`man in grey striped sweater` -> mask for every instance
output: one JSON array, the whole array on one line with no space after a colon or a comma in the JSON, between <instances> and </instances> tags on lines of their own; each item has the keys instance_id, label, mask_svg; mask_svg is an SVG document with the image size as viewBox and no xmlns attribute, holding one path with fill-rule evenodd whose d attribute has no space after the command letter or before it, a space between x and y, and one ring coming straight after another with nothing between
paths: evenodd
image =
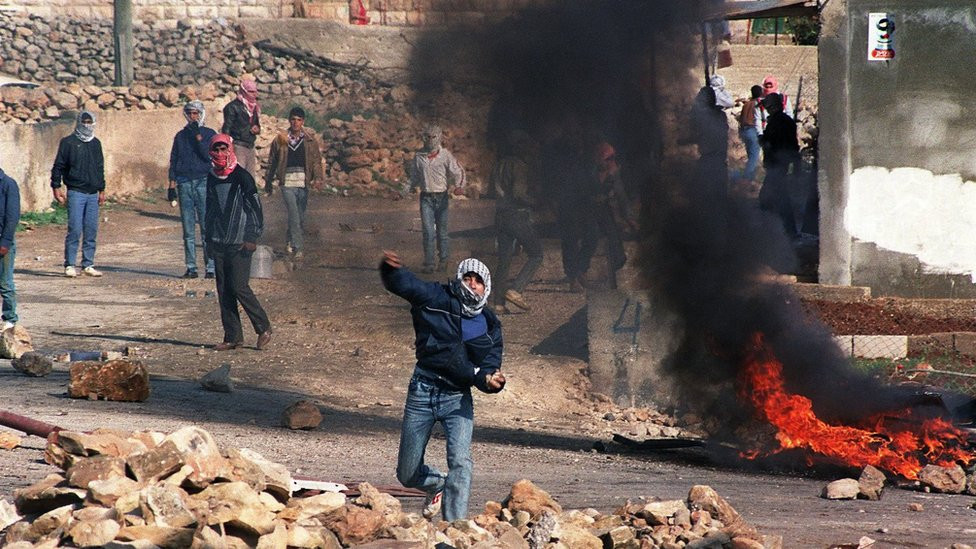
<instances>
[{"instance_id":1,"label":"man in grey striped sweater","mask_svg":"<svg viewBox=\"0 0 976 549\"><path fill-rule=\"evenodd\" d=\"M250 173L238 164L232 146L232 139L227 134L218 134L211 139L210 154L213 167L207 178L206 232L209 255L214 258L217 290L224 333L223 341L213 348L218 351L231 350L243 345L243 333L238 304L242 306L258 336L256 348L262 351L270 342L272 330L268 317L249 285L251 257L256 248L256 242L263 231L263 214L255 182Z\"/></svg>"}]
</instances>

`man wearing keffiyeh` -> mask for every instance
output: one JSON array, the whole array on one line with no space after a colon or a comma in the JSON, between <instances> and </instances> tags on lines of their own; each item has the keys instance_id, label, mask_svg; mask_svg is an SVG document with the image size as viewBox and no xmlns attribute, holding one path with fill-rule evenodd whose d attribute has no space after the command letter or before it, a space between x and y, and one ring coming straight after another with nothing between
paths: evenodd
<instances>
[{"instance_id":1,"label":"man wearing keffiyeh","mask_svg":"<svg viewBox=\"0 0 976 549\"><path fill-rule=\"evenodd\" d=\"M93 112L83 111L78 115L75 132L61 139L51 173L51 184L55 201L68 208L68 229L65 241L64 276L76 277L78 272L75 266L80 239L82 239L82 274L98 278L103 274L94 268L94 261L99 215L99 208L105 200L104 158L101 143L94 135L96 119ZM62 182L67 188L67 194L62 187Z\"/></svg>"},{"instance_id":2,"label":"man wearing keffiyeh","mask_svg":"<svg viewBox=\"0 0 976 549\"><path fill-rule=\"evenodd\" d=\"M256 137L260 132L260 106L258 102L257 83L252 79L243 79L240 84L236 98L227 104L223 110L224 120L221 132L230 136L233 140L234 152L240 163L252 176L256 177L257 163L254 149Z\"/></svg>"},{"instance_id":3,"label":"man wearing keffiyeh","mask_svg":"<svg viewBox=\"0 0 976 549\"><path fill-rule=\"evenodd\" d=\"M195 100L189 102L184 106L183 113L187 123L174 137L170 158L169 177L170 201L178 196L182 223L185 262L186 270L182 278L191 279L199 277L196 262L196 243L195 239L196 225L200 225L202 242L206 240L204 225L206 206L206 184L211 165L209 153L209 145L216 132L204 125L206 112L202 101ZM214 262L204 251L206 278L214 278Z\"/></svg>"},{"instance_id":4,"label":"man wearing keffiyeh","mask_svg":"<svg viewBox=\"0 0 976 549\"><path fill-rule=\"evenodd\" d=\"M304 255L304 237L305 215L308 199L309 187L318 190L321 186L323 175L321 145L314 132L306 131L304 125L306 114L302 107L293 107L289 114L289 129L280 133L271 143L267 173L265 179L265 191L269 196L273 191L273 182L278 181L288 214L287 252L293 254L294 259L301 260Z\"/></svg>"},{"instance_id":5,"label":"man wearing keffiyeh","mask_svg":"<svg viewBox=\"0 0 976 549\"><path fill-rule=\"evenodd\" d=\"M497 393L503 389L507 379L500 371L503 349L501 323L493 311L485 307L491 291L490 272L483 262L471 257L460 262L454 278L446 284L422 281L404 267L396 252L386 251L380 266L381 278L386 289L408 301L411 305L415 335L416 362L407 395L398 455L397 478L405 486L420 489L427 493L423 515L430 520L443 509L443 520L452 521L467 517L472 468L470 447L473 429L472 385L485 393ZM424 462L425 452L435 422L441 422L447 441L447 474Z\"/></svg>"}]
</instances>

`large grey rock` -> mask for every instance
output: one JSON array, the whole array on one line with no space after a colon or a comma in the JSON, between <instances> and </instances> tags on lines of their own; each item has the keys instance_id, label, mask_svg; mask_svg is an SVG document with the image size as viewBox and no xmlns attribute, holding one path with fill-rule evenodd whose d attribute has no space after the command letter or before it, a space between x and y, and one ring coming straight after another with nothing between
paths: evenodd
<instances>
[{"instance_id":1,"label":"large grey rock","mask_svg":"<svg viewBox=\"0 0 976 549\"><path fill-rule=\"evenodd\" d=\"M53 368L53 364L50 358L43 354L35 351L29 351L24 353L19 358L15 358L10 362L13 368L31 377L43 377L49 374Z\"/></svg>"},{"instance_id":2,"label":"large grey rock","mask_svg":"<svg viewBox=\"0 0 976 549\"><path fill-rule=\"evenodd\" d=\"M222 365L204 375L200 380L201 386L207 390L217 392L230 393L234 391L233 383L230 377L230 364L222 364Z\"/></svg>"}]
</instances>

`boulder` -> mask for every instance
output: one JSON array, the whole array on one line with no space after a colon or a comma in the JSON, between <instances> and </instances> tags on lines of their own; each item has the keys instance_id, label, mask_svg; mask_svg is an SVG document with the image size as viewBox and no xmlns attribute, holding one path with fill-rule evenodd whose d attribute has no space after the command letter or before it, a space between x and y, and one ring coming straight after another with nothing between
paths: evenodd
<instances>
[{"instance_id":1,"label":"boulder","mask_svg":"<svg viewBox=\"0 0 976 549\"><path fill-rule=\"evenodd\" d=\"M198 515L206 518L206 524L213 526L225 524L241 528L251 534L262 535L273 532L275 515L265 507L257 492L243 482L214 483L202 491L189 497L189 507Z\"/></svg>"},{"instance_id":2,"label":"boulder","mask_svg":"<svg viewBox=\"0 0 976 549\"><path fill-rule=\"evenodd\" d=\"M112 401L143 402L150 396L150 388L148 372L141 362L125 360L113 360L108 362L92 361L80 361L71 363L69 367L69 380L68 395L73 398L103 399Z\"/></svg>"},{"instance_id":3,"label":"boulder","mask_svg":"<svg viewBox=\"0 0 976 549\"><path fill-rule=\"evenodd\" d=\"M222 456L216 443L208 432L198 427L189 426L168 435L165 440L173 442L178 450L182 453L184 463L193 469L193 473L187 477L188 481L199 487L206 486L214 479L227 473L228 469L227 460Z\"/></svg>"},{"instance_id":4,"label":"boulder","mask_svg":"<svg viewBox=\"0 0 976 549\"><path fill-rule=\"evenodd\" d=\"M501 504L514 513L521 511L527 511L533 518L540 516L542 512L547 510L557 514L562 512L561 506L545 491L539 488L529 480L523 479L516 482L511 488L510 493Z\"/></svg>"},{"instance_id":5,"label":"boulder","mask_svg":"<svg viewBox=\"0 0 976 549\"><path fill-rule=\"evenodd\" d=\"M962 467L957 464L950 467L944 467L930 464L925 466L919 473L919 482L937 492L952 493L962 493L966 488L966 474Z\"/></svg>"},{"instance_id":6,"label":"boulder","mask_svg":"<svg viewBox=\"0 0 976 549\"><path fill-rule=\"evenodd\" d=\"M11 450L19 446L22 442L22 438L15 434L9 432L0 432L0 449L7 450Z\"/></svg>"},{"instance_id":7,"label":"boulder","mask_svg":"<svg viewBox=\"0 0 976 549\"><path fill-rule=\"evenodd\" d=\"M689 510L703 510L719 520L726 526L722 529L732 537L744 537L757 540L762 539L757 530L747 523L731 505L714 491L711 487L704 485L696 485L691 488L687 501Z\"/></svg>"},{"instance_id":8,"label":"boulder","mask_svg":"<svg viewBox=\"0 0 976 549\"><path fill-rule=\"evenodd\" d=\"M303 523L308 519L316 516L327 515L343 507L346 503L346 495L339 493L327 492L313 496L297 498L292 498L288 503L285 509L278 513L279 518L296 523Z\"/></svg>"},{"instance_id":9,"label":"boulder","mask_svg":"<svg viewBox=\"0 0 976 549\"><path fill-rule=\"evenodd\" d=\"M859 493L858 497L870 500L880 500L883 492L886 480L886 476L883 472L868 464L863 470L858 480L859 489Z\"/></svg>"},{"instance_id":10,"label":"boulder","mask_svg":"<svg viewBox=\"0 0 976 549\"><path fill-rule=\"evenodd\" d=\"M859 485L857 480L849 478L844 478L828 483L824 488L821 494L821 497L834 500L845 499L856 499L860 491Z\"/></svg>"},{"instance_id":11,"label":"boulder","mask_svg":"<svg viewBox=\"0 0 976 549\"><path fill-rule=\"evenodd\" d=\"M21 354L18 358L14 358L11 362L12 367L30 377L43 377L48 375L53 369L53 364L50 358L43 354L35 351L28 351Z\"/></svg>"},{"instance_id":12,"label":"boulder","mask_svg":"<svg viewBox=\"0 0 976 549\"><path fill-rule=\"evenodd\" d=\"M283 422L285 426L293 430L306 429L314 429L322 422L322 415L318 407L314 402L307 400L299 400L286 408L283 414Z\"/></svg>"},{"instance_id":13,"label":"boulder","mask_svg":"<svg viewBox=\"0 0 976 549\"><path fill-rule=\"evenodd\" d=\"M8 359L16 359L28 352L34 351L31 337L25 328L18 324L0 333L0 357Z\"/></svg>"},{"instance_id":14,"label":"boulder","mask_svg":"<svg viewBox=\"0 0 976 549\"><path fill-rule=\"evenodd\" d=\"M385 530L385 521L383 515L376 511L350 504L346 505L327 515L319 518L320 522L331 531L335 533L341 544L345 546L363 544L381 537Z\"/></svg>"},{"instance_id":15,"label":"boulder","mask_svg":"<svg viewBox=\"0 0 976 549\"><path fill-rule=\"evenodd\" d=\"M231 393L234 389L233 384L230 378L230 364L222 364L222 365L203 376L200 380L201 386L207 390L216 392Z\"/></svg>"},{"instance_id":16,"label":"boulder","mask_svg":"<svg viewBox=\"0 0 976 549\"><path fill-rule=\"evenodd\" d=\"M112 478L125 477L126 473L125 468L127 463L122 458L113 456L100 455L79 460L66 470L65 474L68 485L86 490L92 481Z\"/></svg>"},{"instance_id":17,"label":"boulder","mask_svg":"<svg viewBox=\"0 0 976 549\"><path fill-rule=\"evenodd\" d=\"M81 521L76 523L69 529L68 533L74 543L79 547L103 547L115 538L121 529L120 525L117 521L109 519L103 519L92 521Z\"/></svg>"},{"instance_id":18,"label":"boulder","mask_svg":"<svg viewBox=\"0 0 976 549\"><path fill-rule=\"evenodd\" d=\"M183 528L196 524L197 519L186 504L188 494L180 488L166 483L159 483L141 490L140 504L142 515L149 525Z\"/></svg>"},{"instance_id":19,"label":"boulder","mask_svg":"<svg viewBox=\"0 0 976 549\"><path fill-rule=\"evenodd\" d=\"M30 486L14 491L14 500L18 513L25 514L45 513L53 509L83 501L86 494L84 490L68 487L63 477L58 474L51 474L40 481Z\"/></svg>"},{"instance_id":20,"label":"boulder","mask_svg":"<svg viewBox=\"0 0 976 549\"><path fill-rule=\"evenodd\" d=\"M133 541L147 542L161 549L184 549L191 546L194 535L194 529L188 528L175 528L159 526L141 525L143 526L127 526L122 528L116 537L117 540L135 542ZM151 547L144 544L141 547Z\"/></svg>"}]
</instances>

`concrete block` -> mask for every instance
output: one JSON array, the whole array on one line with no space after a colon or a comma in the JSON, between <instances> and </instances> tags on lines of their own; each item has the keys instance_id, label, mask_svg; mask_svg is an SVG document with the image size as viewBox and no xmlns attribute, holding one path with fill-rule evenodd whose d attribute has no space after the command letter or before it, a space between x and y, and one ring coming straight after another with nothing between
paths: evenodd
<instances>
[{"instance_id":1,"label":"concrete block","mask_svg":"<svg viewBox=\"0 0 976 549\"><path fill-rule=\"evenodd\" d=\"M836 335L832 337L842 352L844 356L849 358L853 356L853 336L847 335Z\"/></svg>"},{"instance_id":2,"label":"concrete block","mask_svg":"<svg viewBox=\"0 0 976 549\"><path fill-rule=\"evenodd\" d=\"M845 286L805 283L793 283L791 286L795 293L802 299L848 303L866 300L871 298L871 288L866 286Z\"/></svg>"},{"instance_id":3,"label":"concrete block","mask_svg":"<svg viewBox=\"0 0 976 549\"><path fill-rule=\"evenodd\" d=\"M953 346L955 350L961 354L968 356L976 356L976 333L972 332L957 332L952 335L954 335Z\"/></svg>"},{"instance_id":4,"label":"concrete block","mask_svg":"<svg viewBox=\"0 0 976 549\"><path fill-rule=\"evenodd\" d=\"M897 359L907 357L908 347L908 336L874 335L853 335L853 355L860 358L882 358Z\"/></svg>"},{"instance_id":5,"label":"concrete block","mask_svg":"<svg viewBox=\"0 0 976 549\"><path fill-rule=\"evenodd\" d=\"M670 378L662 372L662 362L674 352L679 341L680 326L675 316L656 303L644 292L617 290L587 292L587 314L591 390L607 395L620 406L648 405L666 407L673 404L674 393Z\"/></svg>"}]
</instances>

